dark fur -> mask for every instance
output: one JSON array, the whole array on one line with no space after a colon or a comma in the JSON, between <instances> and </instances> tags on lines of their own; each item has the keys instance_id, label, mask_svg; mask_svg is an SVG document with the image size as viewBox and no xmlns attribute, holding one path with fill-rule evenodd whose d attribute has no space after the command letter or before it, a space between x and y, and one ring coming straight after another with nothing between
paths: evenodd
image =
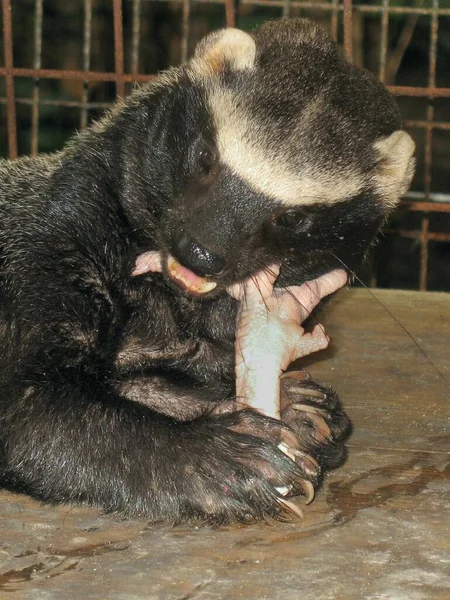
<instances>
[{"instance_id":1,"label":"dark fur","mask_svg":"<svg viewBox=\"0 0 450 600\"><path fill-rule=\"evenodd\" d=\"M257 192L214 159L214 127L204 98L207 81L195 81L182 69L172 72L170 82L138 92L101 124L76 137L60 155L0 163L0 479L4 485L48 502L85 502L111 510L174 522L195 518L217 521L260 519L281 514L275 485L290 485L305 473L277 449L279 429L275 422L247 411L228 411L234 391L234 328L236 304L223 290L225 286L277 261L284 261L279 285L300 283L340 265L341 260L352 269L361 259L386 211L377 191L370 186L358 196L329 207L311 201L302 208L304 218L295 229L276 220L286 208ZM400 128L398 112L386 91L372 78L342 62L329 41L287 52L293 41L282 28L276 41L269 26L256 34L260 70L245 81L245 75L226 68L217 76L243 97L244 106L279 136L297 114L299 105L320 86L327 88L331 108L327 122L318 122L316 136L304 141L321 161L356 162L368 172L374 165L373 141ZM183 263L202 274L217 257L223 268L214 294L199 298L186 295L162 273L131 278L135 257L150 249L173 253ZM328 408L336 439L325 441L303 436L304 448L326 468L342 450L343 417L334 398ZM205 169L198 156L212 151L212 164ZM305 422L292 424L299 437L311 427ZM203 266L192 245L209 250ZM193 244L180 243L180 230Z\"/></svg>"}]
</instances>

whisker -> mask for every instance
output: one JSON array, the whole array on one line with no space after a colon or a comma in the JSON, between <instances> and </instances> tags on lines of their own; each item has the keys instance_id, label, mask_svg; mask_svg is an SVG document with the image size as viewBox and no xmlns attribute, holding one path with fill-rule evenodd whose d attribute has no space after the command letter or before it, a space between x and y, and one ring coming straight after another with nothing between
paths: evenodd
<instances>
[{"instance_id":1,"label":"whisker","mask_svg":"<svg viewBox=\"0 0 450 600\"><path fill-rule=\"evenodd\" d=\"M244 364L247 371L248 369L247 364L245 358L245 354L242 347L240 338L237 338L236 342L238 347L238 351L237 354L239 354L240 358Z\"/></svg>"},{"instance_id":2,"label":"whisker","mask_svg":"<svg viewBox=\"0 0 450 600\"><path fill-rule=\"evenodd\" d=\"M269 312L269 308L267 304L263 294L261 290L260 284L260 280L254 274L251 278L257 289L266 308L267 312Z\"/></svg>"},{"instance_id":3,"label":"whisker","mask_svg":"<svg viewBox=\"0 0 450 600\"><path fill-rule=\"evenodd\" d=\"M320 325L320 323L315 316L314 311L310 312L306 306L299 300L295 296L292 291L288 288L283 289L284 293L288 293L304 310L307 313L309 313L307 319L310 319L313 325ZM282 268L285 272L295 274L295 269L288 264L283 263ZM314 294L317 299L320 300L320 297L316 294ZM308 282L304 282L308 284L308 288L309 286ZM311 288L310 289L312 292Z\"/></svg>"},{"instance_id":4,"label":"whisker","mask_svg":"<svg viewBox=\"0 0 450 600\"><path fill-rule=\"evenodd\" d=\"M320 301L321 299L319 294L314 290L313 289L309 282L308 281L303 284L307 287L316 300Z\"/></svg>"},{"instance_id":5,"label":"whisker","mask_svg":"<svg viewBox=\"0 0 450 600\"><path fill-rule=\"evenodd\" d=\"M357 275L354 271L349 268L337 255L330 251L330 254L351 274L352 278L358 282L371 296L376 301L380 304L385 311L406 334L410 339L419 351L428 362L443 379L445 379L444 375L437 366L427 354L411 333L407 329L401 322L392 312L372 291Z\"/></svg>"}]
</instances>

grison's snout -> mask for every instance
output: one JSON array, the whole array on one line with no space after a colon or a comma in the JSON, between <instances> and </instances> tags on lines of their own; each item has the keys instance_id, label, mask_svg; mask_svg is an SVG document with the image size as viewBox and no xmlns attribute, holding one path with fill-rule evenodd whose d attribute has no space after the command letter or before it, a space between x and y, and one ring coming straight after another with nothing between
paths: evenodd
<instances>
[{"instance_id":1,"label":"grison's snout","mask_svg":"<svg viewBox=\"0 0 450 600\"><path fill-rule=\"evenodd\" d=\"M218 275L224 270L226 260L223 257L213 253L184 231L182 230L174 234L172 241L172 253L180 263L198 275L204 277Z\"/></svg>"}]
</instances>

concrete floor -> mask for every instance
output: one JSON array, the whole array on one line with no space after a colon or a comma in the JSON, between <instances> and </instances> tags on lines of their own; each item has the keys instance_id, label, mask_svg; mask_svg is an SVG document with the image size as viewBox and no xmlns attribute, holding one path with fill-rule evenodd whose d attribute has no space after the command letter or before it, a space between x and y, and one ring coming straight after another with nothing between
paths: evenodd
<instances>
[{"instance_id":1,"label":"concrete floor","mask_svg":"<svg viewBox=\"0 0 450 600\"><path fill-rule=\"evenodd\" d=\"M305 519L298 523L218 528L168 528L139 521L126 520L88 508L44 507L26 497L0 492L0 599L55 600L106 599L129 600L247 599L290 600L450 600L450 403L448 391L450 367L450 295L375 290L377 300L364 290L343 291L326 309L322 319L333 339L333 348L302 362L318 380L331 384L339 391L354 426L346 465L329 475L315 502L304 509ZM389 315L380 300L421 346L421 351L397 322Z\"/></svg>"}]
</instances>

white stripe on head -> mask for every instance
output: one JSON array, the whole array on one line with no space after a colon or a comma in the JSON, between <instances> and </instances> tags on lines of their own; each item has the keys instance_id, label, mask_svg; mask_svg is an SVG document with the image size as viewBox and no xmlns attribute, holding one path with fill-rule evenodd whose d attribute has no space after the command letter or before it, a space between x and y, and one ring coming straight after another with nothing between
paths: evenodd
<instances>
[{"instance_id":1,"label":"white stripe on head","mask_svg":"<svg viewBox=\"0 0 450 600\"><path fill-rule=\"evenodd\" d=\"M287 150L280 143L274 151L275 144L267 143L267 135L236 100L232 92L216 86L209 94L208 99L216 130L220 160L249 185L252 189L288 206L297 206L314 203L330 204L353 197L361 191L365 182L363 175L352 170L320 170L318 165L312 165L305 153L302 172L296 171L288 165Z\"/></svg>"}]
</instances>

